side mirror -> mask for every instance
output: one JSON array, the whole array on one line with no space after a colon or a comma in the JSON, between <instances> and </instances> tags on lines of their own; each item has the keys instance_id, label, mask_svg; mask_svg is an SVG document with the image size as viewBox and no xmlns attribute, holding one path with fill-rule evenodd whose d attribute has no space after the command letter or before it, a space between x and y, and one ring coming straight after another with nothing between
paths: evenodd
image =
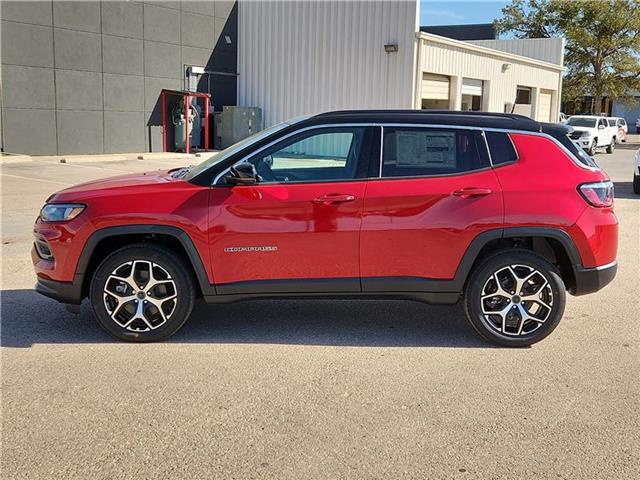
<instances>
[{"instance_id":1,"label":"side mirror","mask_svg":"<svg viewBox=\"0 0 640 480\"><path fill-rule=\"evenodd\" d=\"M253 185L258 183L258 174L253 164L246 162L242 162L230 167L230 174L226 176L226 183L232 185Z\"/></svg>"}]
</instances>

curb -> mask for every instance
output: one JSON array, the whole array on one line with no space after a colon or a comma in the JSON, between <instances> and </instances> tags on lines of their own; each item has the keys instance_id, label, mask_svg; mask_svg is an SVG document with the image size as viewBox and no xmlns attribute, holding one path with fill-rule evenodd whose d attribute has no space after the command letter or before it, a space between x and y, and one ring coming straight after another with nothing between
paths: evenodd
<instances>
[{"instance_id":1,"label":"curb","mask_svg":"<svg viewBox=\"0 0 640 480\"><path fill-rule=\"evenodd\" d=\"M17 154L0 154L0 165L5 164L40 162L69 163L92 163L119 162L133 160L167 160L194 159L197 163L217 153L219 151L210 151L193 154L189 154L172 152L157 152L114 154L78 155L46 156L33 156Z\"/></svg>"}]
</instances>

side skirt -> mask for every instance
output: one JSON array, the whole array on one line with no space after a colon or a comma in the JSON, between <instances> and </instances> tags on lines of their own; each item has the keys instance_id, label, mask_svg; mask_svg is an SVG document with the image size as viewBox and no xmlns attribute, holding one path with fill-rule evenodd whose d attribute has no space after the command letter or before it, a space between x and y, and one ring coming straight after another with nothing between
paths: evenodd
<instances>
[{"instance_id":1,"label":"side skirt","mask_svg":"<svg viewBox=\"0 0 640 480\"><path fill-rule=\"evenodd\" d=\"M295 294L275 293L269 294L265 293L245 294L228 294L208 296L203 297L206 303L211 304L226 304L249 300L285 299L294 300L306 299L359 300L390 300L394 299L405 300L411 300L431 304L441 304L452 305L457 303L461 297L460 293L411 292L348 292L342 293L299 293Z\"/></svg>"},{"instance_id":2,"label":"side skirt","mask_svg":"<svg viewBox=\"0 0 640 480\"><path fill-rule=\"evenodd\" d=\"M204 295L205 300L209 303L229 303L248 299L293 298L377 299L382 298L398 298L409 299L436 304L453 304L457 302L460 296L460 292L450 281L397 277L366 279L352 278L267 280L240 282L215 285L216 295Z\"/></svg>"}]
</instances>

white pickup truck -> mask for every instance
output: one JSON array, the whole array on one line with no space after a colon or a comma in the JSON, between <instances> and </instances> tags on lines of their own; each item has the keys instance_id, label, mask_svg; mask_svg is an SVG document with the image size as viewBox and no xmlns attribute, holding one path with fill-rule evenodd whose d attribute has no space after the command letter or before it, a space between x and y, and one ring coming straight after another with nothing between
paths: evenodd
<instances>
[{"instance_id":1,"label":"white pickup truck","mask_svg":"<svg viewBox=\"0 0 640 480\"><path fill-rule=\"evenodd\" d=\"M606 147L607 153L613 153L617 140L615 129L610 128L606 118L597 116L590 116L576 115L569 118L566 124L573 127L574 131L570 135L571 139L579 146L588 152L588 154L593 156L596 152L596 148Z\"/></svg>"}]
</instances>

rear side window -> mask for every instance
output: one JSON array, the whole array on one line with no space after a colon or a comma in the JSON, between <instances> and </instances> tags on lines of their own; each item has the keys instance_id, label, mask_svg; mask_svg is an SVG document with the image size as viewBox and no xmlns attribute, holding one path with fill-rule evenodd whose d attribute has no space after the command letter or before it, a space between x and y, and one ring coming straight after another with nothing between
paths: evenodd
<instances>
[{"instance_id":1,"label":"rear side window","mask_svg":"<svg viewBox=\"0 0 640 480\"><path fill-rule=\"evenodd\" d=\"M476 131L421 128L400 128L384 127L382 177L402 177L447 175L467 172L488 167L489 163L487 157L479 149L481 138L480 133Z\"/></svg>"},{"instance_id":2,"label":"rear side window","mask_svg":"<svg viewBox=\"0 0 640 480\"><path fill-rule=\"evenodd\" d=\"M517 153L511 140L507 133L499 132L485 132L486 139L488 144L492 162L494 166L513 162L517 161L518 157Z\"/></svg>"},{"instance_id":3,"label":"rear side window","mask_svg":"<svg viewBox=\"0 0 640 480\"><path fill-rule=\"evenodd\" d=\"M590 167L597 168L598 166L592 157L589 156L583 149L579 147L566 135L553 135L572 155L577 161L586 166Z\"/></svg>"}]
</instances>

